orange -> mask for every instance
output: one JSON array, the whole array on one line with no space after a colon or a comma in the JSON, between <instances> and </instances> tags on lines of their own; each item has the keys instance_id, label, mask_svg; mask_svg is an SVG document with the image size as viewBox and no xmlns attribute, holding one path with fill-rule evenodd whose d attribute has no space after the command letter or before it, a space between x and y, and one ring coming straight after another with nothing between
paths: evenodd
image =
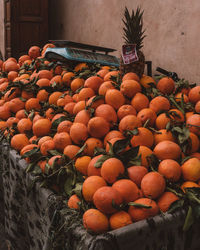
<instances>
[{"instance_id":1,"label":"orange","mask_svg":"<svg viewBox=\"0 0 200 250\"><path fill-rule=\"evenodd\" d=\"M35 59L40 56L40 48L37 46L33 46L29 48L28 55L29 55L31 59Z\"/></svg>"},{"instance_id":2,"label":"orange","mask_svg":"<svg viewBox=\"0 0 200 250\"><path fill-rule=\"evenodd\" d=\"M98 155L98 156L93 157L90 162L87 169L87 175L90 176L101 176L101 168L97 168L96 169L95 164L99 159L100 157L101 159L102 155Z\"/></svg>"},{"instance_id":3,"label":"orange","mask_svg":"<svg viewBox=\"0 0 200 250\"><path fill-rule=\"evenodd\" d=\"M149 208L135 207L131 205L129 207L128 212L130 215L133 221L135 221L135 222L143 220L156 215L159 213L159 208L157 204L154 200L147 198L140 198L136 200L135 203L151 207Z\"/></svg>"},{"instance_id":4,"label":"orange","mask_svg":"<svg viewBox=\"0 0 200 250\"><path fill-rule=\"evenodd\" d=\"M110 143L113 147L114 145L117 141L123 140L122 139L124 138L119 137L121 138L115 137L111 139L110 138L109 143L107 142L105 146L106 152L108 153L110 149ZM122 150L122 153L130 149L130 146L127 146L126 148Z\"/></svg>"},{"instance_id":5,"label":"orange","mask_svg":"<svg viewBox=\"0 0 200 250\"><path fill-rule=\"evenodd\" d=\"M123 74L122 81L122 82L126 80L134 80L138 82L140 81L139 77L136 73L132 72L130 72L126 73L124 76Z\"/></svg>"},{"instance_id":6,"label":"orange","mask_svg":"<svg viewBox=\"0 0 200 250\"><path fill-rule=\"evenodd\" d=\"M93 199L93 197L96 191L100 188L104 186L107 186L106 182L102 177L98 176L89 176L91 177L87 177L83 183L82 190L82 194L84 198L86 201L90 201L90 203Z\"/></svg>"},{"instance_id":7,"label":"orange","mask_svg":"<svg viewBox=\"0 0 200 250\"><path fill-rule=\"evenodd\" d=\"M200 160L196 158L191 158L189 159L182 164L181 167L182 173L184 180L189 181L191 181L195 182L199 180L200 178Z\"/></svg>"},{"instance_id":8,"label":"orange","mask_svg":"<svg viewBox=\"0 0 200 250\"><path fill-rule=\"evenodd\" d=\"M141 165L147 167L149 166L148 160L147 160L149 156L153 154L153 151L149 148L145 146L139 146L138 156L139 155L141 155Z\"/></svg>"},{"instance_id":9,"label":"orange","mask_svg":"<svg viewBox=\"0 0 200 250\"><path fill-rule=\"evenodd\" d=\"M198 152L194 152L196 153L192 153L191 156L194 157L198 158L200 161L200 153Z\"/></svg>"},{"instance_id":10,"label":"orange","mask_svg":"<svg viewBox=\"0 0 200 250\"><path fill-rule=\"evenodd\" d=\"M181 92L177 93L175 96L175 100L177 103L181 103L182 98L184 103L188 103L189 101L189 99L187 95Z\"/></svg>"},{"instance_id":11,"label":"orange","mask_svg":"<svg viewBox=\"0 0 200 250\"><path fill-rule=\"evenodd\" d=\"M150 107L149 106L149 100L147 96L139 92L137 93L136 93L134 97L133 97L131 101L131 105L134 107L137 112L138 112L143 109L146 108Z\"/></svg>"},{"instance_id":12,"label":"orange","mask_svg":"<svg viewBox=\"0 0 200 250\"><path fill-rule=\"evenodd\" d=\"M159 142L155 147L154 150L153 149L155 155L161 160L170 159L177 160L181 155L181 149L179 145L174 142L167 140Z\"/></svg>"},{"instance_id":13,"label":"orange","mask_svg":"<svg viewBox=\"0 0 200 250\"><path fill-rule=\"evenodd\" d=\"M175 88L175 84L173 79L169 77L164 77L158 81L157 86L156 86L159 91L160 89L160 92L164 94L168 94L168 95L172 93L173 92Z\"/></svg>"},{"instance_id":14,"label":"orange","mask_svg":"<svg viewBox=\"0 0 200 250\"><path fill-rule=\"evenodd\" d=\"M156 112L149 108L145 108L141 110L140 110L137 115L137 118L142 122L143 126L147 121L148 119L148 126L153 127L157 117Z\"/></svg>"},{"instance_id":15,"label":"orange","mask_svg":"<svg viewBox=\"0 0 200 250\"><path fill-rule=\"evenodd\" d=\"M118 177L124 173L125 169L125 168L123 164L119 159L115 158L110 158L106 160L105 160L102 165L101 168L101 175L107 182L111 184L115 182L118 178Z\"/></svg>"},{"instance_id":16,"label":"orange","mask_svg":"<svg viewBox=\"0 0 200 250\"><path fill-rule=\"evenodd\" d=\"M149 104L149 108L150 108L157 113L161 111L168 111L170 108L170 104L169 100L165 97L161 96L156 96L158 97L155 97L151 100Z\"/></svg>"},{"instance_id":17,"label":"orange","mask_svg":"<svg viewBox=\"0 0 200 250\"><path fill-rule=\"evenodd\" d=\"M154 79L150 76L146 75L143 74L143 75L140 80L140 84L145 88L150 88L151 86L151 84L156 85L156 83Z\"/></svg>"},{"instance_id":18,"label":"orange","mask_svg":"<svg viewBox=\"0 0 200 250\"><path fill-rule=\"evenodd\" d=\"M21 109L23 110L19 110L16 114L15 117L20 120L20 119L25 118L27 117L25 113L25 109Z\"/></svg>"},{"instance_id":19,"label":"orange","mask_svg":"<svg viewBox=\"0 0 200 250\"><path fill-rule=\"evenodd\" d=\"M102 104L104 104L104 100L105 99L101 98L98 99L96 95L92 97L88 99L88 100L86 104L86 105L88 109L88 110L95 109Z\"/></svg>"},{"instance_id":20,"label":"orange","mask_svg":"<svg viewBox=\"0 0 200 250\"><path fill-rule=\"evenodd\" d=\"M99 88L98 93L100 95L106 96L105 95L108 89L114 89L115 87L115 83L111 81L106 81L102 83Z\"/></svg>"},{"instance_id":21,"label":"orange","mask_svg":"<svg viewBox=\"0 0 200 250\"><path fill-rule=\"evenodd\" d=\"M67 156L69 159L73 159L76 155L80 149L80 147L75 145L67 145L64 149L63 154Z\"/></svg>"},{"instance_id":22,"label":"orange","mask_svg":"<svg viewBox=\"0 0 200 250\"><path fill-rule=\"evenodd\" d=\"M174 109L170 109L169 112L170 117L173 121L180 122L184 122L185 119L183 113L179 110L175 108Z\"/></svg>"},{"instance_id":23,"label":"orange","mask_svg":"<svg viewBox=\"0 0 200 250\"><path fill-rule=\"evenodd\" d=\"M98 93L99 88L103 82L103 79L101 77L97 76L92 76L88 78L87 78L84 84L84 87L93 89L95 93Z\"/></svg>"},{"instance_id":24,"label":"orange","mask_svg":"<svg viewBox=\"0 0 200 250\"><path fill-rule=\"evenodd\" d=\"M104 76L110 71L107 69L103 69L99 70L96 74L98 74L96 75L102 78L106 77Z\"/></svg>"},{"instance_id":25,"label":"orange","mask_svg":"<svg viewBox=\"0 0 200 250\"><path fill-rule=\"evenodd\" d=\"M141 189L145 197L152 198L150 199L155 199L159 197L165 190L166 184L165 180L163 176L157 172L149 172L142 178L141 185Z\"/></svg>"},{"instance_id":26,"label":"orange","mask_svg":"<svg viewBox=\"0 0 200 250\"><path fill-rule=\"evenodd\" d=\"M92 232L96 234L105 233L109 228L109 222L107 216L98 210L96 209L88 209L83 215L83 224L86 229L90 232Z\"/></svg>"},{"instance_id":27,"label":"orange","mask_svg":"<svg viewBox=\"0 0 200 250\"><path fill-rule=\"evenodd\" d=\"M123 211L119 211L115 213L110 216L109 221L111 229L113 230L126 226L130 224L132 224L132 220L130 215L127 212Z\"/></svg>"},{"instance_id":28,"label":"orange","mask_svg":"<svg viewBox=\"0 0 200 250\"><path fill-rule=\"evenodd\" d=\"M80 145L84 143L88 137L88 131L86 125L85 125L82 123L73 123L70 129L70 136L71 138L74 143Z\"/></svg>"},{"instance_id":29,"label":"orange","mask_svg":"<svg viewBox=\"0 0 200 250\"><path fill-rule=\"evenodd\" d=\"M188 147L186 151L187 154L191 155L193 153L197 152L199 148L200 144L200 143L199 139L197 135L191 132L190 133L188 143Z\"/></svg>"},{"instance_id":30,"label":"orange","mask_svg":"<svg viewBox=\"0 0 200 250\"><path fill-rule=\"evenodd\" d=\"M43 118L44 119L40 119L36 121L33 125L33 134L37 136L37 137L41 137L49 134L51 130L51 121L49 119Z\"/></svg>"},{"instance_id":31,"label":"orange","mask_svg":"<svg viewBox=\"0 0 200 250\"><path fill-rule=\"evenodd\" d=\"M172 182L176 182L180 179L181 175L181 167L177 161L170 159L166 159L161 161L158 167L158 172L162 175L167 179Z\"/></svg>"},{"instance_id":32,"label":"orange","mask_svg":"<svg viewBox=\"0 0 200 250\"><path fill-rule=\"evenodd\" d=\"M89 156L81 156L80 158L79 156L76 160L74 165L76 169L77 170L83 174L83 175L87 175L87 172L88 166L91 160L91 157Z\"/></svg>"},{"instance_id":33,"label":"orange","mask_svg":"<svg viewBox=\"0 0 200 250\"><path fill-rule=\"evenodd\" d=\"M22 98L27 100L34 97L34 93L33 92L29 92L24 90L22 90L21 95Z\"/></svg>"},{"instance_id":34,"label":"orange","mask_svg":"<svg viewBox=\"0 0 200 250\"><path fill-rule=\"evenodd\" d=\"M40 79L36 82L36 84L37 86L42 87L46 87L50 86L50 80L46 78L42 78Z\"/></svg>"},{"instance_id":35,"label":"orange","mask_svg":"<svg viewBox=\"0 0 200 250\"><path fill-rule=\"evenodd\" d=\"M58 113L54 115L52 119L52 123L56 120L62 117L67 117L62 113Z\"/></svg>"},{"instance_id":36,"label":"orange","mask_svg":"<svg viewBox=\"0 0 200 250\"><path fill-rule=\"evenodd\" d=\"M121 133L122 131L122 133L128 130L134 130L134 129L142 126L142 124L140 120L134 115L128 115L126 116L120 120L119 125L119 129Z\"/></svg>"},{"instance_id":37,"label":"orange","mask_svg":"<svg viewBox=\"0 0 200 250\"><path fill-rule=\"evenodd\" d=\"M141 92L142 88L141 90L141 86L137 81L133 80L126 80L121 82L123 83L120 86L120 90L123 94L125 96L129 98L133 98L134 97L136 93Z\"/></svg>"},{"instance_id":38,"label":"orange","mask_svg":"<svg viewBox=\"0 0 200 250\"><path fill-rule=\"evenodd\" d=\"M125 203L130 203L128 202L134 201L139 198L139 190L136 184L132 181L128 179L121 179L113 183L112 187L118 191L121 195Z\"/></svg>"},{"instance_id":39,"label":"orange","mask_svg":"<svg viewBox=\"0 0 200 250\"><path fill-rule=\"evenodd\" d=\"M70 86L70 84L73 79L73 77L76 75L72 72L66 72L62 77L62 81L64 85L69 86Z\"/></svg>"},{"instance_id":40,"label":"orange","mask_svg":"<svg viewBox=\"0 0 200 250\"><path fill-rule=\"evenodd\" d=\"M189 101L195 104L199 101L200 101L200 86L196 86L194 87L190 90L188 95L189 99Z\"/></svg>"},{"instance_id":41,"label":"orange","mask_svg":"<svg viewBox=\"0 0 200 250\"><path fill-rule=\"evenodd\" d=\"M79 203L81 203L81 201L77 195L75 194L73 194L73 196L72 194L68 200L67 204L69 208L74 209L79 209L80 207Z\"/></svg>"},{"instance_id":42,"label":"orange","mask_svg":"<svg viewBox=\"0 0 200 250\"><path fill-rule=\"evenodd\" d=\"M118 119L120 120L127 115L135 115L137 114L136 110L132 105L126 104L124 105L123 105L118 109L117 114Z\"/></svg>"},{"instance_id":43,"label":"orange","mask_svg":"<svg viewBox=\"0 0 200 250\"><path fill-rule=\"evenodd\" d=\"M0 130L3 131L8 127L9 127L7 121L0 121ZM15 119L16 119L16 118L15 117Z\"/></svg>"},{"instance_id":44,"label":"orange","mask_svg":"<svg viewBox=\"0 0 200 250\"><path fill-rule=\"evenodd\" d=\"M81 78L76 78L72 80L70 84L70 87L73 92L74 92L80 88L84 86L84 84L85 80Z\"/></svg>"},{"instance_id":45,"label":"orange","mask_svg":"<svg viewBox=\"0 0 200 250\"><path fill-rule=\"evenodd\" d=\"M127 169L128 171L128 175L131 180L139 187L140 187L142 178L148 173L148 171L146 167L142 166L132 166Z\"/></svg>"},{"instance_id":46,"label":"orange","mask_svg":"<svg viewBox=\"0 0 200 250\"><path fill-rule=\"evenodd\" d=\"M19 69L19 65L15 62L10 60L5 62L5 67L4 71L7 72L14 71L18 71Z\"/></svg>"},{"instance_id":47,"label":"orange","mask_svg":"<svg viewBox=\"0 0 200 250\"><path fill-rule=\"evenodd\" d=\"M85 109L86 105L85 101L83 100L84 101L79 101L74 105L73 109L73 113L74 115L78 113L80 111L84 109Z\"/></svg>"},{"instance_id":48,"label":"orange","mask_svg":"<svg viewBox=\"0 0 200 250\"><path fill-rule=\"evenodd\" d=\"M105 98L105 103L106 103L110 105L115 109L118 110L119 108L120 107L125 104L125 99L123 95L119 90L115 89L109 89L106 91Z\"/></svg>"},{"instance_id":49,"label":"orange","mask_svg":"<svg viewBox=\"0 0 200 250\"><path fill-rule=\"evenodd\" d=\"M73 111L74 107L76 104L75 102L70 102L66 104L63 109L65 110L63 111L67 111L70 115L73 115Z\"/></svg>"},{"instance_id":50,"label":"orange","mask_svg":"<svg viewBox=\"0 0 200 250\"><path fill-rule=\"evenodd\" d=\"M78 94L78 99L79 101L83 100L87 100L95 95L95 93L93 89L89 87L85 87L83 88L82 88Z\"/></svg>"},{"instance_id":51,"label":"orange","mask_svg":"<svg viewBox=\"0 0 200 250\"><path fill-rule=\"evenodd\" d=\"M28 138L25 134L18 134L14 135L11 139L11 147L18 151L19 151L24 147L29 144L30 144Z\"/></svg>"},{"instance_id":52,"label":"orange","mask_svg":"<svg viewBox=\"0 0 200 250\"><path fill-rule=\"evenodd\" d=\"M17 124L17 128L19 132L19 133L23 134L21 133L27 133L25 132L31 131L32 127L32 121L28 118L22 118Z\"/></svg>"},{"instance_id":53,"label":"orange","mask_svg":"<svg viewBox=\"0 0 200 250\"><path fill-rule=\"evenodd\" d=\"M200 101L197 101L195 105L195 111L198 113L200 113Z\"/></svg>"},{"instance_id":54,"label":"orange","mask_svg":"<svg viewBox=\"0 0 200 250\"><path fill-rule=\"evenodd\" d=\"M109 186L105 186L100 188L94 193L93 198L93 200L94 204L98 210L99 209L102 212L106 214L111 214L117 211L118 210L114 207L113 206L113 202L117 206L121 205L123 201L123 199L120 193L115 189Z\"/></svg>"},{"instance_id":55,"label":"orange","mask_svg":"<svg viewBox=\"0 0 200 250\"><path fill-rule=\"evenodd\" d=\"M70 129L73 123L71 121L67 120L66 121L62 121L61 124L60 122L57 128L57 133L65 132L69 133L70 131Z\"/></svg>"},{"instance_id":56,"label":"orange","mask_svg":"<svg viewBox=\"0 0 200 250\"><path fill-rule=\"evenodd\" d=\"M40 138L38 142L38 144L39 148L42 144L44 142L48 140L51 140L53 138L49 136L44 136Z\"/></svg>"},{"instance_id":57,"label":"orange","mask_svg":"<svg viewBox=\"0 0 200 250\"><path fill-rule=\"evenodd\" d=\"M179 200L178 196L171 192L164 192L159 198L157 202L157 204L159 208L162 212L167 212L172 203L178 200Z\"/></svg>"},{"instance_id":58,"label":"orange","mask_svg":"<svg viewBox=\"0 0 200 250\"><path fill-rule=\"evenodd\" d=\"M54 85L58 86L62 86L62 79L61 75L55 75L55 76L51 78L50 82L50 86L56 86Z\"/></svg>"},{"instance_id":59,"label":"orange","mask_svg":"<svg viewBox=\"0 0 200 250\"><path fill-rule=\"evenodd\" d=\"M51 95L50 93L49 99L49 101L48 99L50 106L52 104L56 105L57 104L57 100L60 98L63 93L59 91L57 91L53 92Z\"/></svg>"},{"instance_id":60,"label":"orange","mask_svg":"<svg viewBox=\"0 0 200 250\"><path fill-rule=\"evenodd\" d=\"M29 60L31 59L29 55L23 55L19 57L18 62L21 68L22 64L23 66L24 61Z\"/></svg>"},{"instance_id":61,"label":"orange","mask_svg":"<svg viewBox=\"0 0 200 250\"><path fill-rule=\"evenodd\" d=\"M42 79L43 78L51 80L53 76L52 72L49 70L39 70L38 75L39 79Z\"/></svg>"},{"instance_id":62,"label":"orange","mask_svg":"<svg viewBox=\"0 0 200 250\"><path fill-rule=\"evenodd\" d=\"M8 79L9 81L13 81L18 75L19 74L15 71L10 71L8 74Z\"/></svg>"},{"instance_id":63,"label":"orange","mask_svg":"<svg viewBox=\"0 0 200 250\"><path fill-rule=\"evenodd\" d=\"M143 127L139 127L138 129L138 133L137 135L133 135L132 140L131 138L131 143L132 147L141 146L145 146L151 148L153 145L154 141L154 137L152 133L149 129Z\"/></svg>"},{"instance_id":64,"label":"orange","mask_svg":"<svg viewBox=\"0 0 200 250\"><path fill-rule=\"evenodd\" d=\"M47 161L46 160L42 160L37 163L37 164L40 168L43 173L45 173L45 170Z\"/></svg>"},{"instance_id":65,"label":"orange","mask_svg":"<svg viewBox=\"0 0 200 250\"><path fill-rule=\"evenodd\" d=\"M30 144L25 146L20 150L20 155L22 156L27 152L35 148L38 148L38 145L34 144Z\"/></svg>"},{"instance_id":66,"label":"orange","mask_svg":"<svg viewBox=\"0 0 200 250\"><path fill-rule=\"evenodd\" d=\"M199 136L200 134L200 114L194 114L192 115L187 119L186 124L189 128L190 132L192 132Z\"/></svg>"},{"instance_id":67,"label":"orange","mask_svg":"<svg viewBox=\"0 0 200 250\"><path fill-rule=\"evenodd\" d=\"M55 155L51 157L48 161L48 165L51 167L53 167L54 164L56 164L56 166L60 166L62 164L61 155Z\"/></svg>"},{"instance_id":68,"label":"orange","mask_svg":"<svg viewBox=\"0 0 200 250\"><path fill-rule=\"evenodd\" d=\"M161 113L163 114L158 115L156 119L155 124L156 128L160 130L161 129L166 129L166 125L170 122L170 118L165 114L167 113Z\"/></svg>"},{"instance_id":69,"label":"orange","mask_svg":"<svg viewBox=\"0 0 200 250\"><path fill-rule=\"evenodd\" d=\"M170 132L172 131L168 131L165 129L161 129L154 133L154 143L156 146L159 142L167 140L170 141L175 142L175 140L172 133Z\"/></svg>"},{"instance_id":70,"label":"orange","mask_svg":"<svg viewBox=\"0 0 200 250\"><path fill-rule=\"evenodd\" d=\"M79 63L75 66L74 71L77 72L88 68L88 65L85 63Z\"/></svg>"},{"instance_id":71,"label":"orange","mask_svg":"<svg viewBox=\"0 0 200 250\"><path fill-rule=\"evenodd\" d=\"M5 104L2 106L0 106L0 119L5 120L7 120L11 115L11 113L8 107L4 106Z\"/></svg>"},{"instance_id":72,"label":"orange","mask_svg":"<svg viewBox=\"0 0 200 250\"><path fill-rule=\"evenodd\" d=\"M40 150L42 155L47 156L48 155L48 151L50 150L54 150L55 148L55 144L53 140L51 139L49 140L47 140L41 144Z\"/></svg>"},{"instance_id":73,"label":"orange","mask_svg":"<svg viewBox=\"0 0 200 250\"><path fill-rule=\"evenodd\" d=\"M98 106L95 111L95 116L97 117L101 117L105 119L110 125L110 127L112 127L116 124L117 120L117 114L115 110L111 105L107 104L102 104Z\"/></svg>"},{"instance_id":74,"label":"orange","mask_svg":"<svg viewBox=\"0 0 200 250\"><path fill-rule=\"evenodd\" d=\"M74 119L74 122L82 123L87 126L88 123L90 119L90 112L88 110L82 109L84 110L80 110L76 115Z\"/></svg>"},{"instance_id":75,"label":"orange","mask_svg":"<svg viewBox=\"0 0 200 250\"><path fill-rule=\"evenodd\" d=\"M96 148L103 148L103 144L101 140L97 138L91 137L89 137L85 142L86 148L85 146L84 152L86 155L93 156L94 154L95 147Z\"/></svg>"},{"instance_id":76,"label":"orange","mask_svg":"<svg viewBox=\"0 0 200 250\"><path fill-rule=\"evenodd\" d=\"M31 98L27 100L25 104L25 109L28 111L35 110L39 110L41 109L41 105L40 104L39 99L35 98Z\"/></svg>"},{"instance_id":77,"label":"orange","mask_svg":"<svg viewBox=\"0 0 200 250\"><path fill-rule=\"evenodd\" d=\"M97 138L101 138L103 137L109 132L110 128L109 123L102 117L94 117L90 119L87 126L88 132L91 136Z\"/></svg>"},{"instance_id":78,"label":"orange","mask_svg":"<svg viewBox=\"0 0 200 250\"><path fill-rule=\"evenodd\" d=\"M108 72L104 77L104 82L107 81L112 80L113 81L112 77L118 77L119 75L119 71L115 70Z\"/></svg>"},{"instance_id":79,"label":"orange","mask_svg":"<svg viewBox=\"0 0 200 250\"><path fill-rule=\"evenodd\" d=\"M25 105L23 101L19 98L17 98L19 97L15 98L9 101L9 108L11 112L16 113L17 113L17 111L24 109Z\"/></svg>"},{"instance_id":80,"label":"orange","mask_svg":"<svg viewBox=\"0 0 200 250\"><path fill-rule=\"evenodd\" d=\"M66 95L62 97L62 96L58 99L56 105L57 103L57 106L63 107L67 104L74 101L73 100L73 99L70 95L66 94Z\"/></svg>"},{"instance_id":81,"label":"orange","mask_svg":"<svg viewBox=\"0 0 200 250\"><path fill-rule=\"evenodd\" d=\"M68 145L72 144L72 143L69 133L65 132L60 132L62 133L56 133L53 138L53 140L55 144L55 148L60 151L63 152L64 148Z\"/></svg>"},{"instance_id":82,"label":"orange","mask_svg":"<svg viewBox=\"0 0 200 250\"><path fill-rule=\"evenodd\" d=\"M49 94L45 89L40 89L42 90L39 90L36 97L39 101L44 102L46 102L48 100Z\"/></svg>"},{"instance_id":83,"label":"orange","mask_svg":"<svg viewBox=\"0 0 200 250\"><path fill-rule=\"evenodd\" d=\"M195 182L191 181L186 181L181 185L181 189L182 189L184 193L186 188L191 188L196 187L200 188L200 185Z\"/></svg>"},{"instance_id":84,"label":"orange","mask_svg":"<svg viewBox=\"0 0 200 250\"><path fill-rule=\"evenodd\" d=\"M104 146L106 146L107 142L108 141L109 141L114 138L120 138L124 139L125 138L123 134L121 134L123 133L117 130L112 130L108 132L104 138Z\"/></svg>"}]
</instances>

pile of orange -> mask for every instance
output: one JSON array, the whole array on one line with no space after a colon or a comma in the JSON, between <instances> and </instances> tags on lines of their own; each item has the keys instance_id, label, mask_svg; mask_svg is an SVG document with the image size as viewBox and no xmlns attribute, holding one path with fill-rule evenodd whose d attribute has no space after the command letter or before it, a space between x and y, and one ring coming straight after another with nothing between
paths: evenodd
<instances>
[{"instance_id":1,"label":"pile of orange","mask_svg":"<svg viewBox=\"0 0 200 250\"><path fill-rule=\"evenodd\" d=\"M11 147L19 152L22 156L32 150L39 150L42 159L36 163L44 174L47 167L52 166L56 163L59 167L63 167L63 162L72 164L75 171L83 176L81 194L72 193L68 200L68 206L73 209L81 210L81 202L87 203L91 208L83 212L83 224L86 229L96 233L100 233L119 228L140 220L157 215L161 211L166 212L172 203L181 198L167 188L169 184L179 186L185 192L186 187L200 187L200 139L200 86L178 88L172 78L164 77L157 81L151 77L145 75L140 79L136 74L131 72L121 77L119 70L106 66L102 66L95 71L90 71L90 65L83 63L77 64L72 72L62 65L47 61L44 56L46 48L54 45L48 44L41 49L36 46L30 48L27 55L21 56L18 60L10 58L0 64L0 125L1 135L10 140ZM154 166L151 161L152 156L157 160ZM90 75L80 74L89 69ZM32 158L27 156L26 161L31 163ZM53 151L58 153L53 156L49 153ZM121 145L121 150L116 150L117 146Z\"/></svg>"}]
</instances>

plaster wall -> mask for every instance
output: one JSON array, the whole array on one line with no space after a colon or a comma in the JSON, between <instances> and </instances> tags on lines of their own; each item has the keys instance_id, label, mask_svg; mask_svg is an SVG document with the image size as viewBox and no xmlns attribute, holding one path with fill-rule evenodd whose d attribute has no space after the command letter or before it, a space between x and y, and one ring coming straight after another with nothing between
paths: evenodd
<instances>
[{"instance_id":1,"label":"plaster wall","mask_svg":"<svg viewBox=\"0 0 200 250\"><path fill-rule=\"evenodd\" d=\"M4 48L5 50L4 45L4 1L2 0L0 0L0 50L2 54L3 58L4 56Z\"/></svg>"},{"instance_id":2,"label":"plaster wall","mask_svg":"<svg viewBox=\"0 0 200 250\"><path fill-rule=\"evenodd\" d=\"M123 43L123 38L122 30L123 24L121 20L122 19L125 6L130 10L140 5L144 12L144 25L147 37L145 38L143 51L147 60L153 61L153 71L158 66L162 67L168 70L177 72L179 76L193 82L200 82L200 65L199 61L200 51L200 0L150 0L98 0L50 0L50 39L62 39L108 47L117 49L116 56L120 56L121 46Z\"/></svg>"}]
</instances>

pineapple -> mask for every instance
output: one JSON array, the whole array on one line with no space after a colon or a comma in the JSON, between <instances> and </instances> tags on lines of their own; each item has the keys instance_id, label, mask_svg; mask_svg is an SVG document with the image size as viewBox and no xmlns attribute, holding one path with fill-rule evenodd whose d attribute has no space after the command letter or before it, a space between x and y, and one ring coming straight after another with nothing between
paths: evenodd
<instances>
[{"instance_id":1,"label":"pineapple","mask_svg":"<svg viewBox=\"0 0 200 250\"><path fill-rule=\"evenodd\" d=\"M122 19L124 26L123 31L124 29L124 35L123 37L125 41L125 44L136 44L136 50L138 58L138 59L139 60L129 64L124 64L122 57L121 56L120 65L120 72L121 76L122 76L128 72L133 72L135 73L141 78L144 72L145 64L145 59L144 55L141 50L143 46L143 40L145 36L144 34L145 30L143 30L143 19L142 21L143 12L138 6L136 10L137 11L132 10L131 16L127 8L125 7L124 15L124 19Z\"/></svg>"}]
</instances>

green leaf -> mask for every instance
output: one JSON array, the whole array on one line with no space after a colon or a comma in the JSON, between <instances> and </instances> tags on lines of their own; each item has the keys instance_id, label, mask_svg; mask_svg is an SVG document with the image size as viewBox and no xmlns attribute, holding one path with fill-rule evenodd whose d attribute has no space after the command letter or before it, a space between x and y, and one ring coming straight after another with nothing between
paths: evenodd
<instances>
[{"instance_id":1,"label":"green leaf","mask_svg":"<svg viewBox=\"0 0 200 250\"><path fill-rule=\"evenodd\" d=\"M194 222L194 218L192 208L193 207L189 206L188 210L184 224L183 229L183 231L187 231L191 226Z\"/></svg>"},{"instance_id":2,"label":"green leaf","mask_svg":"<svg viewBox=\"0 0 200 250\"><path fill-rule=\"evenodd\" d=\"M122 152L130 143L130 142L129 138L124 138L126 139L120 139L116 141L113 145L113 153L117 155L118 154Z\"/></svg>"},{"instance_id":3,"label":"green leaf","mask_svg":"<svg viewBox=\"0 0 200 250\"><path fill-rule=\"evenodd\" d=\"M48 153L52 156L62 155L59 151L55 150L48 150Z\"/></svg>"},{"instance_id":4,"label":"green leaf","mask_svg":"<svg viewBox=\"0 0 200 250\"><path fill-rule=\"evenodd\" d=\"M35 147L31 150L22 155L22 158L26 158L32 156L40 151L37 145L35 146L37 147Z\"/></svg>"},{"instance_id":5,"label":"green leaf","mask_svg":"<svg viewBox=\"0 0 200 250\"><path fill-rule=\"evenodd\" d=\"M140 158L136 158L138 157L139 146L135 146L137 147L132 147L128 150L122 153L121 157L120 157L125 164L131 161L137 160L137 161L139 160L140 162Z\"/></svg>"},{"instance_id":6,"label":"green leaf","mask_svg":"<svg viewBox=\"0 0 200 250\"><path fill-rule=\"evenodd\" d=\"M108 155L104 155L100 157L94 165L96 168L100 168L104 162L105 161L110 158L112 158Z\"/></svg>"},{"instance_id":7,"label":"green leaf","mask_svg":"<svg viewBox=\"0 0 200 250\"><path fill-rule=\"evenodd\" d=\"M65 116L61 116L61 117L55 120L52 124L52 129L57 129L58 126L62 121L69 120L69 118Z\"/></svg>"},{"instance_id":8,"label":"green leaf","mask_svg":"<svg viewBox=\"0 0 200 250\"><path fill-rule=\"evenodd\" d=\"M183 208L184 202L184 200L182 199L178 200L177 200L172 203L169 208L167 212L170 213L172 213L181 208Z\"/></svg>"},{"instance_id":9,"label":"green leaf","mask_svg":"<svg viewBox=\"0 0 200 250\"><path fill-rule=\"evenodd\" d=\"M71 178L67 178L64 184L64 190L67 195L70 196L72 192L73 188L73 179Z\"/></svg>"},{"instance_id":10,"label":"green leaf","mask_svg":"<svg viewBox=\"0 0 200 250\"><path fill-rule=\"evenodd\" d=\"M80 183L76 183L75 188L72 190L77 196L81 197L82 193L82 185L84 184Z\"/></svg>"},{"instance_id":11,"label":"green leaf","mask_svg":"<svg viewBox=\"0 0 200 250\"><path fill-rule=\"evenodd\" d=\"M128 163L129 166L133 165L134 166L141 166L141 154L131 159Z\"/></svg>"},{"instance_id":12,"label":"green leaf","mask_svg":"<svg viewBox=\"0 0 200 250\"><path fill-rule=\"evenodd\" d=\"M76 159L76 157L80 157L84 151L87 146L87 144L84 144L79 150L76 154L75 157Z\"/></svg>"},{"instance_id":13,"label":"green leaf","mask_svg":"<svg viewBox=\"0 0 200 250\"><path fill-rule=\"evenodd\" d=\"M137 208L147 208L148 209L153 207L151 206L145 205L134 202L129 202L128 204L129 206L133 206Z\"/></svg>"}]
</instances>

